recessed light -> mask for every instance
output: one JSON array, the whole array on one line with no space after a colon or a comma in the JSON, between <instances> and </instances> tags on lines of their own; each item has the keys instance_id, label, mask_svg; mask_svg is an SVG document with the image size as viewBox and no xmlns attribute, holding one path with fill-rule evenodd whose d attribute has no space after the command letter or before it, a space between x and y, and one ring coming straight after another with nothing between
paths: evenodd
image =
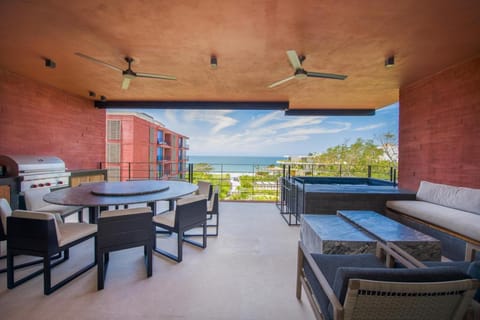
<instances>
[{"instance_id":1,"label":"recessed light","mask_svg":"<svg viewBox=\"0 0 480 320\"><path fill-rule=\"evenodd\" d=\"M395 59L393 55L388 57L387 57L385 61L385 66L386 68L390 68L394 66L395 62Z\"/></svg>"},{"instance_id":2,"label":"recessed light","mask_svg":"<svg viewBox=\"0 0 480 320\"><path fill-rule=\"evenodd\" d=\"M46 58L45 61L45 67L51 68L52 69L56 68L56 64L53 60Z\"/></svg>"},{"instance_id":3,"label":"recessed light","mask_svg":"<svg viewBox=\"0 0 480 320\"><path fill-rule=\"evenodd\" d=\"M218 66L217 57L214 55L212 55L210 59L210 63L211 69L216 69Z\"/></svg>"}]
</instances>

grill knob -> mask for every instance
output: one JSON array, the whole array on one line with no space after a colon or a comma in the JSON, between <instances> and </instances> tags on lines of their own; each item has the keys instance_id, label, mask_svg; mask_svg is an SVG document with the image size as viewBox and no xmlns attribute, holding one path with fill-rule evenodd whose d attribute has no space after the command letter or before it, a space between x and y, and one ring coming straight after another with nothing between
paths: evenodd
<instances>
[{"instance_id":1,"label":"grill knob","mask_svg":"<svg viewBox=\"0 0 480 320\"><path fill-rule=\"evenodd\" d=\"M29 187L33 188L37 188L37 186L38 185L34 184Z\"/></svg>"},{"instance_id":2,"label":"grill knob","mask_svg":"<svg viewBox=\"0 0 480 320\"><path fill-rule=\"evenodd\" d=\"M50 186L52 184L48 182L44 184L46 185L44 186Z\"/></svg>"},{"instance_id":3,"label":"grill knob","mask_svg":"<svg viewBox=\"0 0 480 320\"><path fill-rule=\"evenodd\" d=\"M37 186L42 187L45 185L41 183Z\"/></svg>"},{"instance_id":4,"label":"grill knob","mask_svg":"<svg viewBox=\"0 0 480 320\"><path fill-rule=\"evenodd\" d=\"M58 181L57 184L63 184L63 181Z\"/></svg>"}]
</instances>

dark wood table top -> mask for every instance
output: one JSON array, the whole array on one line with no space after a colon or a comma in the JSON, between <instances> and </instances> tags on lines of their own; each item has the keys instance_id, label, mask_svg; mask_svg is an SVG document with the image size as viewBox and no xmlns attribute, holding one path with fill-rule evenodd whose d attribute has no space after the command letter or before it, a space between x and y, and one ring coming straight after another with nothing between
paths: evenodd
<instances>
[{"instance_id":1,"label":"dark wood table top","mask_svg":"<svg viewBox=\"0 0 480 320\"><path fill-rule=\"evenodd\" d=\"M94 207L114 205L122 205L147 202L148 203L164 200L172 200L193 193L198 189L197 185L186 182L176 181L143 180L139 181L111 182L100 182L83 184L79 186L53 191L45 195L43 199L47 202L62 205L70 205L90 207Z\"/></svg>"}]
</instances>

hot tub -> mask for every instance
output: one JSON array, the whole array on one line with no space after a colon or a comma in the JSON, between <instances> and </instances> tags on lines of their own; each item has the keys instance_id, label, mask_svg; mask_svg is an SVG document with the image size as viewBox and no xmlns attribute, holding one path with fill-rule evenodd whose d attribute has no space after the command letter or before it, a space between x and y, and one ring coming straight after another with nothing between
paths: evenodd
<instances>
[{"instance_id":1,"label":"hot tub","mask_svg":"<svg viewBox=\"0 0 480 320\"><path fill-rule=\"evenodd\" d=\"M385 207L386 200L415 200L415 192L401 189L397 187L395 183L389 181L370 178L344 177L292 177L291 182L294 187L296 200L294 205L297 213L320 214L335 214L337 210L372 210L383 214Z\"/></svg>"}]
</instances>

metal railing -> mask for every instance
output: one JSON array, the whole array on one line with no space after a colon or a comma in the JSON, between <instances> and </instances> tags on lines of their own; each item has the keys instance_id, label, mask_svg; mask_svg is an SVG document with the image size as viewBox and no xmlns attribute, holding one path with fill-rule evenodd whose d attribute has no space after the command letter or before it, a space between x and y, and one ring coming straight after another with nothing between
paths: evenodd
<instances>
[{"instance_id":1,"label":"metal railing","mask_svg":"<svg viewBox=\"0 0 480 320\"><path fill-rule=\"evenodd\" d=\"M109 181L119 181L152 179L157 180L180 179L195 183L200 180L210 182L214 185L219 187L221 200L240 201L265 201L276 202L281 212L292 212L294 199L290 192L286 193L290 195L285 197L283 188L290 189L294 187L285 183L285 179L294 176L336 176L345 177L350 176L374 178L386 180L396 183L397 168L382 166L350 166L345 164L333 165L308 163L302 164L273 164L269 165L253 164L231 164L209 163L194 164L182 162L161 161L163 162L100 162L100 169L107 169Z\"/></svg>"}]
</instances>

